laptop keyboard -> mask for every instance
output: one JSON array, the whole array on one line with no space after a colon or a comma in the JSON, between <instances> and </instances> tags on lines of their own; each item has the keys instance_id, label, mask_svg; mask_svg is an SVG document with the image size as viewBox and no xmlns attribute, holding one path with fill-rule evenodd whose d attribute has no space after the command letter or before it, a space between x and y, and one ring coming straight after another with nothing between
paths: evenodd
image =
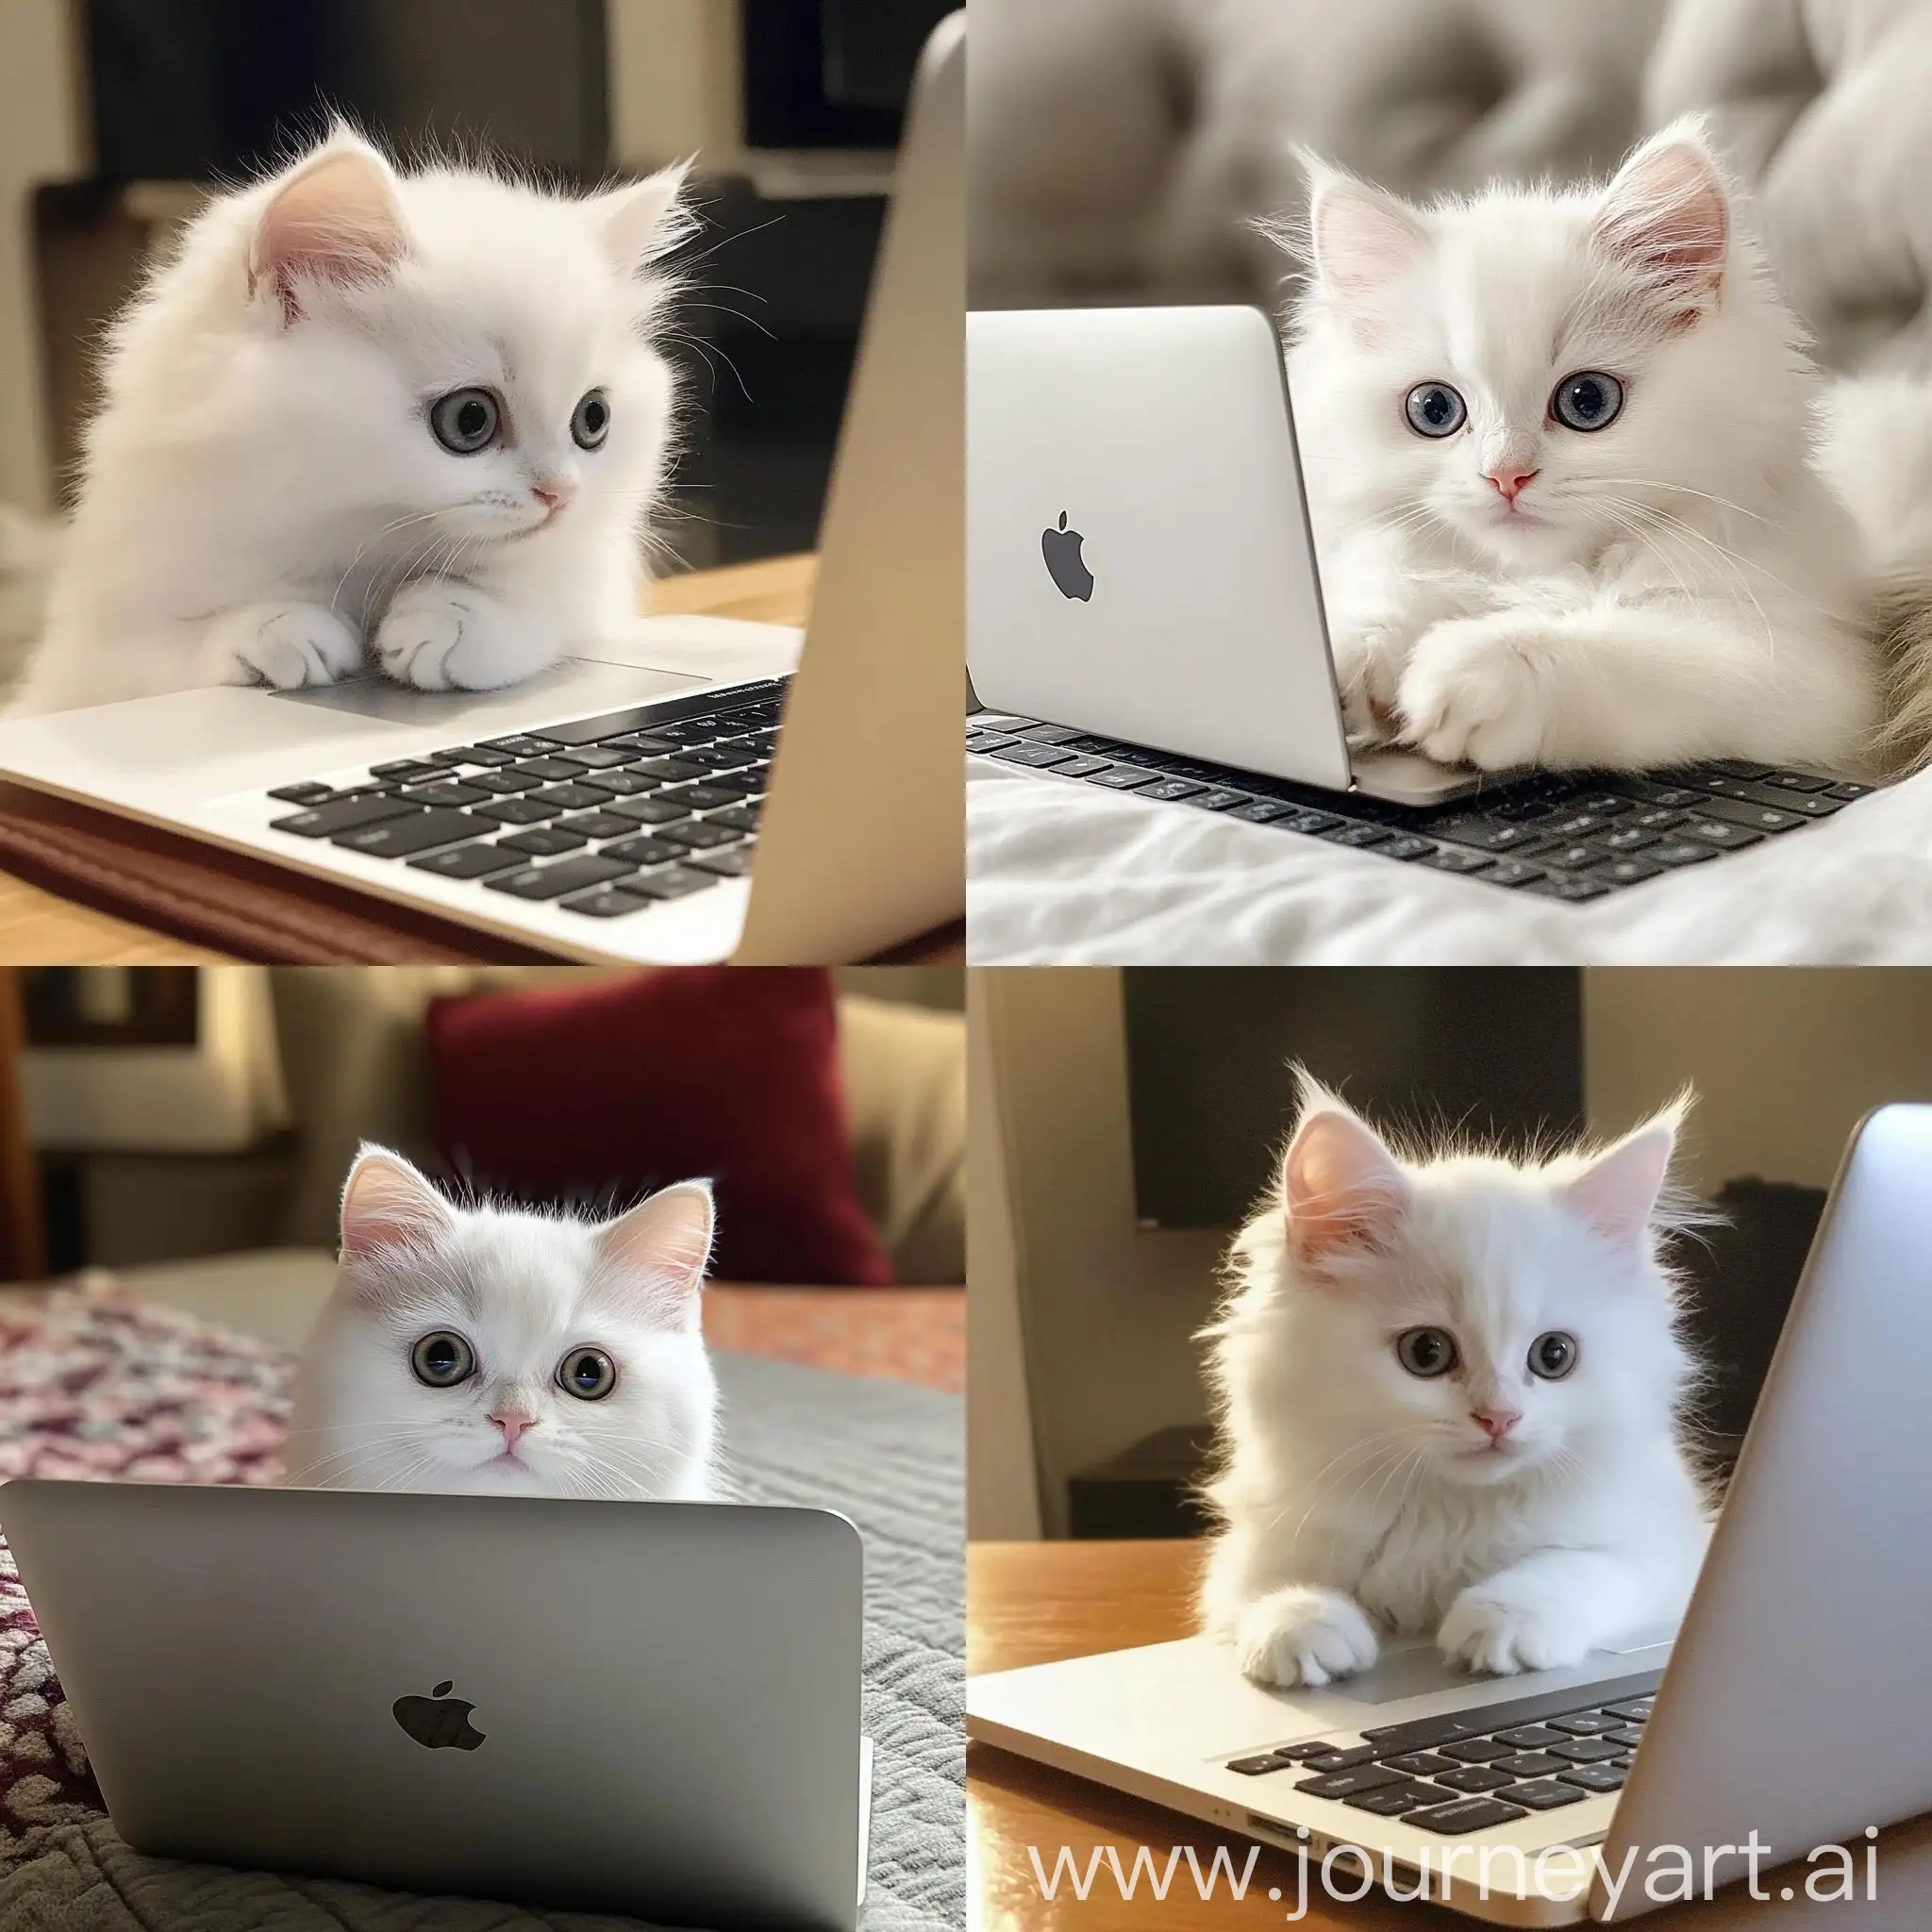
<instances>
[{"instance_id":1,"label":"laptop keyboard","mask_svg":"<svg viewBox=\"0 0 1932 1932\"><path fill-rule=\"evenodd\" d=\"M968 719L967 749L1004 762L1151 799L1178 803L1558 901L1583 903L1775 838L1834 814L1873 788L1731 759L1639 777L1617 774L1540 774L1496 780L1471 796L1429 807L1404 807L1264 776L1013 715L979 713Z\"/></svg>"},{"instance_id":2,"label":"laptop keyboard","mask_svg":"<svg viewBox=\"0 0 1932 1932\"><path fill-rule=\"evenodd\" d=\"M1250 1778L1295 1774L1294 1791L1332 1800L1443 1836L1464 1835L1622 1790L1663 1674L1658 1671L1589 1687L1589 1701L1575 1689L1507 1701L1464 1713L1363 1730L1360 1744L1341 1745L1320 1739L1234 1757L1225 1769Z\"/></svg>"},{"instance_id":3,"label":"laptop keyboard","mask_svg":"<svg viewBox=\"0 0 1932 1932\"><path fill-rule=\"evenodd\" d=\"M272 828L528 901L552 902L581 917L609 921L749 874L788 680L774 680L554 724L371 767L346 782L298 782L273 789L267 798L299 808L271 820Z\"/></svg>"}]
</instances>

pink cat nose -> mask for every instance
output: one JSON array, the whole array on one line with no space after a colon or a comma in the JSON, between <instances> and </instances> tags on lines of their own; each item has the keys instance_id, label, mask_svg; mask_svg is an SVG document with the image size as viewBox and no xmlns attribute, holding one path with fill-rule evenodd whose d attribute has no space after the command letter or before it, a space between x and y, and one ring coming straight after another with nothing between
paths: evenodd
<instances>
[{"instance_id":1,"label":"pink cat nose","mask_svg":"<svg viewBox=\"0 0 1932 1932\"><path fill-rule=\"evenodd\" d=\"M1485 1431L1492 1444L1499 1443L1520 1419L1520 1412L1498 1408L1484 1408L1471 1411L1472 1419Z\"/></svg>"},{"instance_id":2,"label":"pink cat nose","mask_svg":"<svg viewBox=\"0 0 1932 1932\"><path fill-rule=\"evenodd\" d=\"M490 1420L503 1431L506 1448L513 1448L521 1434L533 1425L535 1418L520 1411L504 1410L491 1412Z\"/></svg>"},{"instance_id":3,"label":"pink cat nose","mask_svg":"<svg viewBox=\"0 0 1932 1932\"><path fill-rule=\"evenodd\" d=\"M1483 473L1507 504L1513 505L1517 496L1540 472L1513 467L1499 467Z\"/></svg>"},{"instance_id":4,"label":"pink cat nose","mask_svg":"<svg viewBox=\"0 0 1932 1932\"><path fill-rule=\"evenodd\" d=\"M566 481L558 480L532 486L532 493L545 508L552 516L562 508L575 494L575 486Z\"/></svg>"}]
</instances>

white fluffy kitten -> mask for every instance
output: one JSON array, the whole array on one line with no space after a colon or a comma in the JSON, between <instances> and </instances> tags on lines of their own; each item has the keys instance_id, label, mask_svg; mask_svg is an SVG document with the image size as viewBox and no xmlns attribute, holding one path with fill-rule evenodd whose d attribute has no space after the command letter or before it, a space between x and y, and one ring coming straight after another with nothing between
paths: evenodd
<instances>
[{"instance_id":1,"label":"white fluffy kitten","mask_svg":"<svg viewBox=\"0 0 1932 1932\"><path fill-rule=\"evenodd\" d=\"M358 668L367 646L382 672L423 689L497 687L521 680L635 617L644 520L663 482L674 405L673 375L652 342L667 287L650 264L683 235L679 169L578 201L484 173L442 166L403 175L354 133L341 129L280 175L212 202L113 328L104 367L105 405L87 431L83 491L54 583L48 632L17 708L41 712L218 683L328 684Z\"/></svg>"},{"instance_id":2,"label":"white fluffy kitten","mask_svg":"<svg viewBox=\"0 0 1932 1932\"><path fill-rule=\"evenodd\" d=\"M1232 1257L1238 1283L1208 1336L1226 1461L1207 1492L1222 1522L1201 1595L1204 1627L1234 1647L1242 1671L1261 1683L1319 1685L1374 1664L1380 1633L1430 1634L1452 1661L1498 1674L1574 1664L1609 1637L1682 1613L1707 1545L1704 1500L1675 1437L1675 1413L1693 1372L1675 1328L1673 1286L1658 1248L1672 1217L1658 1207L1682 1107L1670 1109L1601 1154L1571 1153L1530 1166L1474 1152L1404 1159L1340 1101L1305 1077L1301 1117L1283 1164L1279 1194L1242 1231Z\"/></svg>"},{"instance_id":3,"label":"white fluffy kitten","mask_svg":"<svg viewBox=\"0 0 1932 1932\"><path fill-rule=\"evenodd\" d=\"M1501 187L1420 210L1312 159L1309 286L1298 308L1289 366L1327 608L1349 724L1359 743L1399 740L1448 763L1638 768L1724 755L1843 768L1861 763L1879 713L1876 655L1866 639L1865 591L1852 521L1811 462L1817 375L1695 121L1647 140L1605 188L1575 192Z\"/></svg>"},{"instance_id":4,"label":"white fluffy kitten","mask_svg":"<svg viewBox=\"0 0 1932 1932\"><path fill-rule=\"evenodd\" d=\"M710 1495L718 1393L701 1334L699 1297L712 1233L712 1197L701 1181L668 1188L606 1224L489 1207L457 1208L399 1155L365 1146L351 1171L342 1200L340 1274L299 1362L285 1468L290 1486L694 1500Z\"/></svg>"}]
</instances>

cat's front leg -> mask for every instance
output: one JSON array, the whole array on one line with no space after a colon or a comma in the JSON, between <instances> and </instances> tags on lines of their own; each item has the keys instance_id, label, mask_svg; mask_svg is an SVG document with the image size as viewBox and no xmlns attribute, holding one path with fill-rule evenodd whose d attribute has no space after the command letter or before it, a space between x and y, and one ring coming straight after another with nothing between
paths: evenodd
<instances>
[{"instance_id":1,"label":"cat's front leg","mask_svg":"<svg viewBox=\"0 0 1932 1932\"><path fill-rule=\"evenodd\" d=\"M1450 1662L1501 1675L1575 1665L1601 1643L1663 1612L1658 1594L1634 1564L1603 1551L1551 1550L1538 1553L1461 1591L1449 1607L1438 1631L1437 1643Z\"/></svg>"},{"instance_id":2,"label":"cat's front leg","mask_svg":"<svg viewBox=\"0 0 1932 1932\"><path fill-rule=\"evenodd\" d=\"M1393 741L1401 731L1400 684L1420 640L1449 617L1466 615L1474 605L1470 586L1443 575L1411 575L1402 582L1399 594L1391 594L1385 587L1390 578L1402 576L1401 565L1386 558L1374 575L1376 588L1358 583L1340 586L1328 614L1331 650L1348 736L1358 747ZM1357 579L1366 575L1359 566L1352 574Z\"/></svg>"},{"instance_id":3,"label":"cat's front leg","mask_svg":"<svg viewBox=\"0 0 1932 1932\"><path fill-rule=\"evenodd\" d=\"M203 684L267 684L280 691L330 685L353 672L361 662L361 644L356 633L339 614L324 606L280 600L240 607L217 616L204 635L199 653L196 682Z\"/></svg>"},{"instance_id":4,"label":"cat's front leg","mask_svg":"<svg viewBox=\"0 0 1932 1932\"><path fill-rule=\"evenodd\" d=\"M406 585L394 597L375 637L375 649L383 672L397 682L426 690L489 690L515 684L550 666L559 656L558 630L485 591L454 579L427 576Z\"/></svg>"},{"instance_id":5,"label":"cat's front leg","mask_svg":"<svg viewBox=\"0 0 1932 1932\"><path fill-rule=\"evenodd\" d=\"M1439 623L1418 641L1402 675L1396 700L1399 740L1443 764L1468 764L1494 772L1534 764L1541 758L1552 723L1556 682L1551 662L1556 643L1546 621L1507 611Z\"/></svg>"},{"instance_id":6,"label":"cat's front leg","mask_svg":"<svg viewBox=\"0 0 1932 1932\"><path fill-rule=\"evenodd\" d=\"M1380 1652L1375 1629L1356 1601L1342 1591L1324 1586L1296 1584L1280 1587L1247 1605L1233 1620L1231 1638L1242 1674L1258 1683L1288 1688L1298 1684L1313 1688L1373 1668Z\"/></svg>"}]
</instances>

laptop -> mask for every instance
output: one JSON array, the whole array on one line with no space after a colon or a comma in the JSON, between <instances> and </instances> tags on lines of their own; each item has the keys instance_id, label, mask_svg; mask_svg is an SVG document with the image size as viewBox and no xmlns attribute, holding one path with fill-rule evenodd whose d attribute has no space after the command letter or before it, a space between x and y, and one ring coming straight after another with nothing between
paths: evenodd
<instances>
[{"instance_id":1,"label":"laptop","mask_svg":"<svg viewBox=\"0 0 1932 1932\"><path fill-rule=\"evenodd\" d=\"M1350 748L1336 687L1278 337L1257 308L1208 306L978 311L968 315L967 654L978 710L968 716L968 751L1019 771L1209 811L1561 901L1591 901L1828 819L1871 789L1833 776L1735 760L1650 774L1544 773L1494 775L1436 764L1416 752Z\"/></svg>"},{"instance_id":2,"label":"laptop","mask_svg":"<svg viewBox=\"0 0 1932 1932\"><path fill-rule=\"evenodd\" d=\"M417 692L371 675L320 691L207 690L0 722L0 776L574 958L607 961L811 963L862 958L959 919L963 910L962 812L956 731L961 618L964 14L936 29L920 67L821 535L821 567L808 633L703 617L657 617L527 683L492 693Z\"/></svg>"},{"instance_id":3,"label":"laptop","mask_svg":"<svg viewBox=\"0 0 1932 1932\"><path fill-rule=\"evenodd\" d=\"M968 1735L1317 1861L1337 1846L1358 1846L1382 1882L1410 1896L1426 1868L1436 1899L1497 1924L1549 1925L1635 1917L1653 1907L1645 1882L1687 1848L1702 1892L1748 1874L1749 1834L1764 1847L1759 1874L1827 1844L1851 1843L1863 1898L1869 1831L1932 1810L1932 1760L1924 1731L1924 1609L1932 1593L1932 1422L1920 1387L1932 1328L1932 1106L1881 1108L1857 1128L1836 1180L1739 1461L1709 1554L1679 1632L1641 1632L1574 1669L1488 1679L1451 1673L1425 1643L1396 1647L1370 1673L1323 1690L1269 1691L1244 1680L1225 1648L1201 1638L969 1679ZM1555 1851L1567 1845L1601 1861L1613 1886ZM1344 1892L1361 1885L1361 1863L1351 1855L1335 1865Z\"/></svg>"},{"instance_id":4,"label":"laptop","mask_svg":"<svg viewBox=\"0 0 1932 1932\"><path fill-rule=\"evenodd\" d=\"M134 1850L176 1858L346 1878L388 1887L638 1916L657 1924L854 1932L862 1888L869 1772L860 1739L861 1541L844 1517L810 1508L25 1480L0 1488L0 1519L115 1828Z\"/></svg>"}]
</instances>

